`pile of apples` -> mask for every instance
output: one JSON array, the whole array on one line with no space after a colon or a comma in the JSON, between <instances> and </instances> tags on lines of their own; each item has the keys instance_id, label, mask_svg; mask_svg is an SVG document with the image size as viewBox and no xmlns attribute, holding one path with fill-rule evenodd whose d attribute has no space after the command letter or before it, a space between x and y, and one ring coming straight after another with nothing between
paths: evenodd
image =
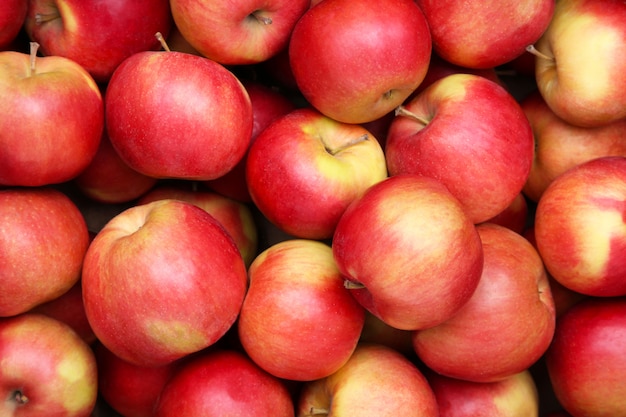
<instances>
[{"instance_id":1,"label":"pile of apples","mask_svg":"<svg viewBox=\"0 0 626 417\"><path fill-rule=\"evenodd\" d=\"M3 0L0 15L0 416L110 416L139 417L258 416L262 417L349 416L457 417L466 416L626 416L626 2L614 0L262 0Z\"/></svg>"}]
</instances>

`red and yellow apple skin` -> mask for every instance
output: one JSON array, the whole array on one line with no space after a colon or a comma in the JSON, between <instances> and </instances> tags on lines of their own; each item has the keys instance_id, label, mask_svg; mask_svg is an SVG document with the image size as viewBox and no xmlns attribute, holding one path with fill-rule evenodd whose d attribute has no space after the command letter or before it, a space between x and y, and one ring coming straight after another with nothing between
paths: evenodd
<instances>
[{"instance_id":1,"label":"red and yellow apple skin","mask_svg":"<svg viewBox=\"0 0 626 417\"><path fill-rule=\"evenodd\" d=\"M319 241L303 239L291 239L273 245L258 255L248 270L250 284L238 319L238 333L241 344L250 358L264 370L279 378L297 381L307 381L322 378L333 373L346 363L356 347L364 324L364 310L344 286L344 280L336 266L330 246Z\"/></svg>"},{"instance_id":2,"label":"red and yellow apple skin","mask_svg":"<svg viewBox=\"0 0 626 417\"><path fill-rule=\"evenodd\" d=\"M80 279L83 260L89 244L90 238L85 220L76 204L65 194L55 189L36 188L7 188L0 191L0 280L4 288L0 292L0 317L17 315L60 296L70 289Z\"/></svg>"},{"instance_id":3,"label":"red and yellow apple skin","mask_svg":"<svg viewBox=\"0 0 626 417\"><path fill-rule=\"evenodd\" d=\"M539 393L532 375L528 369L504 379L487 383L467 381L448 377L432 372L425 373L430 386L435 394L439 408L440 417L473 417L477 416L486 417L539 417Z\"/></svg>"},{"instance_id":4,"label":"red and yellow apple skin","mask_svg":"<svg viewBox=\"0 0 626 417\"><path fill-rule=\"evenodd\" d=\"M0 50L8 50L13 42L16 40L25 20L28 7L28 0L5 0L0 10Z\"/></svg>"},{"instance_id":5,"label":"red and yellow apple skin","mask_svg":"<svg viewBox=\"0 0 626 417\"><path fill-rule=\"evenodd\" d=\"M239 0L226 3L218 0L200 2L185 0L173 0L170 2L173 17L177 28L192 47L204 56L226 65L248 65L266 61L287 47L293 27L309 6L309 0Z\"/></svg>"},{"instance_id":6,"label":"red and yellow apple skin","mask_svg":"<svg viewBox=\"0 0 626 417\"><path fill-rule=\"evenodd\" d=\"M568 310L558 321L554 338L545 358L550 382L559 403L573 416L624 416L626 408L626 357L623 352L626 341L626 299L622 297L610 297L606 298L590 297Z\"/></svg>"},{"instance_id":7,"label":"red and yellow apple skin","mask_svg":"<svg viewBox=\"0 0 626 417\"><path fill-rule=\"evenodd\" d=\"M232 169L243 157L250 144L253 121L251 102L246 90L234 74L218 63L203 57L182 52L147 51L135 54L121 63L112 76L105 94L107 132L113 146L125 163L142 174L157 178L171 178L193 180L207 180L217 178Z\"/></svg>"},{"instance_id":8,"label":"red and yellow apple skin","mask_svg":"<svg viewBox=\"0 0 626 417\"><path fill-rule=\"evenodd\" d=\"M622 57L626 56L626 10L622 1L616 0L574 0L572 1L557 1L553 17L548 27L540 39L536 42L535 47L542 55L536 57L535 75L539 91L556 115L572 124L584 127L597 127L626 117L626 60Z\"/></svg>"},{"instance_id":9,"label":"red and yellow apple skin","mask_svg":"<svg viewBox=\"0 0 626 417\"><path fill-rule=\"evenodd\" d=\"M255 205L266 218L292 236L308 239L326 239L331 237L341 216L349 204L364 193L370 186L387 178L387 170L384 153L378 141L362 126L339 122L330 118L311 108L301 108L282 116L261 132L249 149L246 168L246 175L249 192Z\"/></svg>"},{"instance_id":10,"label":"red and yellow apple skin","mask_svg":"<svg viewBox=\"0 0 626 417\"><path fill-rule=\"evenodd\" d=\"M316 415L326 415L336 417L358 416L363 417L391 417L401 415L405 417L439 417L438 408L434 394L428 382L417 366L405 356L390 347L374 344L360 344L345 365L328 377L304 383L296 407L296 416L301 417Z\"/></svg>"},{"instance_id":11,"label":"red and yellow apple skin","mask_svg":"<svg viewBox=\"0 0 626 417\"><path fill-rule=\"evenodd\" d=\"M95 407L98 395L97 378L97 365L93 351L84 340L67 325L50 317L40 314L27 313L8 318L0 318L0 372L0 415L8 417L36 417L40 416L61 417L89 417Z\"/></svg>"},{"instance_id":12,"label":"red and yellow apple skin","mask_svg":"<svg viewBox=\"0 0 626 417\"><path fill-rule=\"evenodd\" d=\"M470 298L478 285L483 265L482 245L475 226L466 215L458 201L443 184L429 177L406 174L391 177L369 188L364 195L351 204L341 218L334 233L332 246L334 258L354 297L368 310L390 326L403 330L415 330L435 326L454 316Z\"/></svg>"},{"instance_id":13,"label":"red and yellow apple skin","mask_svg":"<svg viewBox=\"0 0 626 417\"><path fill-rule=\"evenodd\" d=\"M470 68L493 68L504 64L524 53L527 46L534 43L542 34L548 26L554 12L554 0L525 0L521 1L511 0L472 1L452 0L443 1L431 0L417 0L427 19L432 34L433 50L444 59L457 65Z\"/></svg>"},{"instance_id":14,"label":"red and yellow apple skin","mask_svg":"<svg viewBox=\"0 0 626 417\"><path fill-rule=\"evenodd\" d=\"M103 2L91 0L28 0L28 10L24 26L30 38L41 45L41 52L48 56L64 56L76 62L88 71L98 83L107 83L116 68L123 60L136 53L148 50L157 50L162 47L155 35L158 31L167 37L172 25L172 20L168 0L119 0L112 2Z\"/></svg>"},{"instance_id":15,"label":"red and yellow apple skin","mask_svg":"<svg viewBox=\"0 0 626 417\"><path fill-rule=\"evenodd\" d=\"M624 201L626 197L626 157L609 156L597 158L574 167L559 176L548 186L538 203L535 215L535 238L537 247L548 271L559 283L572 290L589 296L613 296L626 295L626 259L623 255L626 244L626 231L624 227Z\"/></svg>"},{"instance_id":16,"label":"red and yellow apple skin","mask_svg":"<svg viewBox=\"0 0 626 417\"><path fill-rule=\"evenodd\" d=\"M531 127L518 102L504 87L482 76L457 73L441 78L402 106L403 111L393 120L387 136L385 152L389 174L411 173L435 178L445 184L451 192L462 204L467 214L474 223L481 223L502 212L520 193L527 179L532 163L534 143Z\"/></svg>"},{"instance_id":17,"label":"red and yellow apple skin","mask_svg":"<svg viewBox=\"0 0 626 417\"><path fill-rule=\"evenodd\" d=\"M307 11L294 27L289 45L289 58L292 72L299 89L308 102L324 114L336 120L349 123L364 123L380 118L402 103L423 80L428 68L432 47L429 27L421 10L412 0L388 1L346 0L322 1Z\"/></svg>"},{"instance_id":18,"label":"red and yellow apple skin","mask_svg":"<svg viewBox=\"0 0 626 417\"><path fill-rule=\"evenodd\" d=\"M0 52L0 95L2 99L0 107L0 185L15 186L42 186L61 183L73 179L90 163L97 151L104 126L104 111L102 95L97 85L87 71L75 62L59 56L35 57L36 48L29 54L11 51Z\"/></svg>"},{"instance_id":19,"label":"red and yellow apple skin","mask_svg":"<svg viewBox=\"0 0 626 417\"><path fill-rule=\"evenodd\" d=\"M126 209L110 220L95 236L85 256L82 279L84 305L88 319L98 339L111 351L124 360L142 366L160 366L210 346L220 339L235 322L240 310L247 286L246 266L233 239L216 219L196 205L178 200L161 200Z\"/></svg>"},{"instance_id":20,"label":"red and yellow apple skin","mask_svg":"<svg viewBox=\"0 0 626 417\"><path fill-rule=\"evenodd\" d=\"M538 91L534 91L521 101L521 105L532 127L535 140L535 152L532 167L522 192L530 199L537 202L549 184L558 176L570 168L595 158L607 156L626 156L626 141L624 137L626 130L626 118L597 127L580 127L567 122L555 114Z\"/></svg>"},{"instance_id":21,"label":"red and yellow apple skin","mask_svg":"<svg viewBox=\"0 0 626 417\"><path fill-rule=\"evenodd\" d=\"M155 405L153 417L188 417L209 416L294 417L294 406L291 394L285 382L262 370L242 352L233 350L209 350L184 360L179 369L165 385Z\"/></svg>"},{"instance_id":22,"label":"red and yellow apple skin","mask_svg":"<svg viewBox=\"0 0 626 417\"><path fill-rule=\"evenodd\" d=\"M414 332L413 344L418 357L434 372L450 377L475 382L492 382L504 379L529 368L545 353L553 337L555 326L555 309L546 273L540 257L534 246L519 234L501 226L486 223L476 227L482 242L484 254L484 269L477 288L471 298L452 318L437 326Z\"/></svg>"}]
</instances>

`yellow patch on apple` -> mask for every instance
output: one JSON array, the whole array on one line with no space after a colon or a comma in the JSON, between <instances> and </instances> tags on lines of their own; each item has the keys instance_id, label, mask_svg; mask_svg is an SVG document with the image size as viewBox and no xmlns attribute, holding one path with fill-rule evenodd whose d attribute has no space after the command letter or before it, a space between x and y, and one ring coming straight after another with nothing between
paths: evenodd
<instances>
[{"instance_id":1,"label":"yellow patch on apple","mask_svg":"<svg viewBox=\"0 0 626 417\"><path fill-rule=\"evenodd\" d=\"M78 26L74 15L73 14L71 8L67 4L66 0L59 0L57 3L57 8L58 6L60 16L62 16L63 20L63 24L66 31L75 35L78 35Z\"/></svg>"},{"instance_id":2,"label":"yellow patch on apple","mask_svg":"<svg viewBox=\"0 0 626 417\"><path fill-rule=\"evenodd\" d=\"M175 320L150 319L144 322L143 328L145 335L161 346L170 353L183 354L194 352L207 346L207 339L205 335L187 323Z\"/></svg>"},{"instance_id":3,"label":"yellow patch on apple","mask_svg":"<svg viewBox=\"0 0 626 417\"><path fill-rule=\"evenodd\" d=\"M615 211L607 211L600 216L596 212L590 211L587 218L581 218L579 223L580 227L579 235L583 246L581 249L581 278L602 276L605 269L609 261L611 246L611 238L616 232L616 225L623 224L622 213Z\"/></svg>"},{"instance_id":4,"label":"yellow patch on apple","mask_svg":"<svg viewBox=\"0 0 626 417\"><path fill-rule=\"evenodd\" d=\"M94 382L93 378L88 375L89 371L88 362L77 357L70 352L56 367L57 374L66 382L65 387L72 387L63 391L64 396L63 403L68 412L74 412L84 408L86 399L95 398L96 394L97 386Z\"/></svg>"}]
</instances>

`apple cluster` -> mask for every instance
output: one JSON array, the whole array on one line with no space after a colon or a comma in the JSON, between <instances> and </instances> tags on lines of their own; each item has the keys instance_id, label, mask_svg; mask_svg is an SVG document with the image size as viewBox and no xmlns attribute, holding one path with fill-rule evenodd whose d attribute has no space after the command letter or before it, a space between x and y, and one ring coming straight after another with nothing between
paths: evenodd
<instances>
[{"instance_id":1,"label":"apple cluster","mask_svg":"<svg viewBox=\"0 0 626 417\"><path fill-rule=\"evenodd\" d=\"M108 0L4 0L0 10L0 401L0 416L99 417L241 416L278 417L348 416L465 417L626 417L626 23L626 2L615 0Z\"/></svg>"}]
</instances>

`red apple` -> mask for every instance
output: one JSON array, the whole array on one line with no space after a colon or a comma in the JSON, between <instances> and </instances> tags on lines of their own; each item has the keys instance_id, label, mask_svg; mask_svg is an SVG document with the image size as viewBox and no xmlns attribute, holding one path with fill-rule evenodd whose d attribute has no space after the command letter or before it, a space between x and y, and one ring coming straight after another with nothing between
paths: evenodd
<instances>
[{"instance_id":1,"label":"red apple","mask_svg":"<svg viewBox=\"0 0 626 417\"><path fill-rule=\"evenodd\" d=\"M241 352L230 350L215 350L201 353L185 362L164 387L155 407L154 417L238 416L259 417L294 417L294 405L285 382L265 372Z\"/></svg>"},{"instance_id":2,"label":"red apple","mask_svg":"<svg viewBox=\"0 0 626 417\"><path fill-rule=\"evenodd\" d=\"M377 140L362 126L338 122L311 108L301 108L281 117L261 132L249 149L247 158L246 173L248 188L253 201L262 214L287 233L301 238L320 239L330 238L340 217L348 205L369 187L387 177L387 170L384 153Z\"/></svg>"},{"instance_id":3,"label":"red apple","mask_svg":"<svg viewBox=\"0 0 626 417\"><path fill-rule=\"evenodd\" d=\"M532 127L535 140L535 153L532 166L526 183L523 190L524 194L533 201L537 202L547 187L557 176L579 164L602 156L626 156L626 141L624 137L626 133L626 118L594 128L577 126L567 122L556 115L550 108L539 92L537 90L521 101L521 105Z\"/></svg>"},{"instance_id":4,"label":"red apple","mask_svg":"<svg viewBox=\"0 0 626 417\"><path fill-rule=\"evenodd\" d=\"M238 316L247 286L246 268L238 248L221 224L204 210L190 203L177 200L160 200L152 203L131 207L111 219L94 238L85 256L82 279L85 312L98 339L111 351L124 360L142 366L157 366L165 364L207 347L219 340L233 324Z\"/></svg>"},{"instance_id":5,"label":"red apple","mask_svg":"<svg viewBox=\"0 0 626 417\"><path fill-rule=\"evenodd\" d=\"M186 0L172 0L170 4L173 17L177 27L192 47L208 58L226 65L241 65L262 62L275 55L287 46L293 27L309 6L309 0L238 0L225 3L219 0L210 0L201 2Z\"/></svg>"},{"instance_id":6,"label":"red apple","mask_svg":"<svg viewBox=\"0 0 626 417\"><path fill-rule=\"evenodd\" d=\"M500 381L483 383L466 381L448 377L433 372L425 373L428 381L436 397L439 408L439 417L535 417L539 416L540 397L533 377L527 369Z\"/></svg>"},{"instance_id":7,"label":"red apple","mask_svg":"<svg viewBox=\"0 0 626 417\"><path fill-rule=\"evenodd\" d=\"M587 127L600 126L626 117L626 58L626 24L626 9L622 0L571 0L569 1L557 1L553 18L543 35L536 43L534 49L539 52L536 58L536 81L539 90L554 113L571 124Z\"/></svg>"},{"instance_id":8,"label":"red apple","mask_svg":"<svg viewBox=\"0 0 626 417\"><path fill-rule=\"evenodd\" d=\"M530 212L528 203L524 194L520 192L511 203L503 211L486 221L488 222L497 224L508 228L520 234L523 234L529 224L531 212Z\"/></svg>"},{"instance_id":9,"label":"red apple","mask_svg":"<svg viewBox=\"0 0 626 417\"><path fill-rule=\"evenodd\" d=\"M28 0L5 0L0 7L0 50L3 50L11 45L11 44L17 37L22 28L26 15L28 7Z\"/></svg>"},{"instance_id":10,"label":"red apple","mask_svg":"<svg viewBox=\"0 0 626 417\"><path fill-rule=\"evenodd\" d=\"M462 204L467 214L474 223L481 223L502 212L520 193L527 179L532 163L534 143L531 127L520 106L515 99L504 87L482 76L458 73L447 76L431 84L428 88L398 109L398 116L391 124L387 139L385 152L390 175L409 173L433 177L445 184L451 192Z\"/></svg>"},{"instance_id":11,"label":"red apple","mask_svg":"<svg viewBox=\"0 0 626 417\"><path fill-rule=\"evenodd\" d=\"M258 242L258 231L250 206L244 204L214 192L207 190L187 188L183 184L173 185L164 184L154 188L137 200L137 204L144 204L159 200L174 199L185 201L196 205L208 212L223 226L235 242L246 265L250 264L257 254Z\"/></svg>"},{"instance_id":12,"label":"red apple","mask_svg":"<svg viewBox=\"0 0 626 417\"><path fill-rule=\"evenodd\" d=\"M83 260L89 244L89 233L84 219L76 204L65 194L53 188L7 188L0 191L0 279L4 288L0 292L0 317L16 315L27 311L40 304L53 300L66 292L80 279Z\"/></svg>"},{"instance_id":13,"label":"red apple","mask_svg":"<svg viewBox=\"0 0 626 417\"><path fill-rule=\"evenodd\" d=\"M10 51L0 52L0 94L3 98L0 109L0 184L16 186L39 186L61 183L73 179L90 163L96 153L104 127L104 113L101 93L93 79L80 65L66 58L56 56L36 57L37 45L33 43L31 54Z\"/></svg>"},{"instance_id":14,"label":"red apple","mask_svg":"<svg viewBox=\"0 0 626 417\"><path fill-rule=\"evenodd\" d=\"M573 416L607 416L616 417L626 415L626 357L623 352L626 341L626 301L625 297L609 298L600 298L592 297L582 301L568 311L558 320L554 339L546 355L546 364L551 384L558 402Z\"/></svg>"},{"instance_id":15,"label":"red apple","mask_svg":"<svg viewBox=\"0 0 626 417\"><path fill-rule=\"evenodd\" d=\"M431 369L440 374L450 377L475 382L492 382L504 379L529 368L545 353L553 337L555 325L555 310L546 273L541 258L532 244L519 234L499 225L485 223L476 227L481 238L484 254L484 268L478 287L470 299L455 316L437 326L415 332L413 342L418 357Z\"/></svg>"},{"instance_id":16,"label":"red apple","mask_svg":"<svg viewBox=\"0 0 626 417\"><path fill-rule=\"evenodd\" d=\"M538 203L535 216L535 234L536 244L547 269L556 280L569 289L584 294L594 296L611 296L626 295L626 259L623 255L626 244L626 234L623 204L626 197L626 157L609 157L599 158L580 164L557 177L547 188Z\"/></svg>"},{"instance_id":17,"label":"red apple","mask_svg":"<svg viewBox=\"0 0 626 417\"><path fill-rule=\"evenodd\" d=\"M95 407L98 393L97 382L97 366L93 351L69 326L48 316L37 314L28 313L9 318L0 318L0 398L0 415L7 417L89 417Z\"/></svg>"},{"instance_id":18,"label":"red apple","mask_svg":"<svg viewBox=\"0 0 626 417\"><path fill-rule=\"evenodd\" d=\"M388 113L401 103L415 90L425 77L431 53L431 39L429 27L422 12L413 0L331 0L322 2L308 10L294 27L289 46L290 66L300 91L309 103L327 116L339 121L351 123L365 123L379 118Z\"/></svg>"},{"instance_id":19,"label":"red apple","mask_svg":"<svg viewBox=\"0 0 626 417\"><path fill-rule=\"evenodd\" d=\"M336 266L330 246L316 240L292 239L275 244L264 251L253 261L248 271L250 283L239 317L238 326L239 339L248 356L264 370L279 378L300 381L307 381L325 377L338 370L352 354L358 342L364 322L364 310L352 297L343 284L344 280Z\"/></svg>"},{"instance_id":20,"label":"red apple","mask_svg":"<svg viewBox=\"0 0 626 417\"><path fill-rule=\"evenodd\" d=\"M385 346L373 344L360 344L346 364L330 376L304 384L297 404L296 415L300 417L320 415L339 417L390 417L394 416L413 417L439 417L438 408L434 394L426 379L416 365L394 349Z\"/></svg>"},{"instance_id":21,"label":"red apple","mask_svg":"<svg viewBox=\"0 0 626 417\"><path fill-rule=\"evenodd\" d=\"M433 0L416 0L417 4L422 8L431 29L433 46L434 51L445 60L460 66L471 68L491 68L502 65L524 53L526 46L538 40L548 26L554 12L554 0L525 0L521 1L511 0L472 1L454 0L439 1Z\"/></svg>"},{"instance_id":22,"label":"red apple","mask_svg":"<svg viewBox=\"0 0 626 417\"><path fill-rule=\"evenodd\" d=\"M107 130L112 144L124 162L137 171L152 177L205 180L217 178L232 169L243 157L250 143L253 119L251 103L246 90L234 74L221 65L206 58L182 52L170 51L153 52L148 51L138 53L125 60L115 71L107 88L105 97Z\"/></svg>"},{"instance_id":23,"label":"red apple","mask_svg":"<svg viewBox=\"0 0 626 417\"><path fill-rule=\"evenodd\" d=\"M474 224L467 217L458 201L443 184L431 178L408 174L394 176L369 188L364 195L351 204L340 219L333 237L332 247L335 260L353 296L368 310L390 326L404 330L415 330L434 326L452 317L469 300L479 281L483 263L482 245Z\"/></svg>"},{"instance_id":24,"label":"red apple","mask_svg":"<svg viewBox=\"0 0 626 417\"><path fill-rule=\"evenodd\" d=\"M94 351L98 367L98 388L100 396L111 408L125 417L152 417L158 399L165 385L179 368L181 362L175 361L161 366L149 367L135 365L124 360L115 355L100 342L94 345Z\"/></svg>"},{"instance_id":25,"label":"red apple","mask_svg":"<svg viewBox=\"0 0 626 417\"><path fill-rule=\"evenodd\" d=\"M250 98L253 112L253 127L251 135L251 143L253 143L257 136L276 119L290 112L296 108L295 104L284 94L258 81L244 80L242 82ZM251 203L252 201L248 188L245 175L247 156L247 151L241 161L232 169L221 177L205 182L208 187L223 195L244 203Z\"/></svg>"},{"instance_id":26,"label":"red apple","mask_svg":"<svg viewBox=\"0 0 626 417\"><path fill-rule=\"evenodd\" d=\"M160 32L167 35L172 25L172 20L168 0L117 0L104 2L97 0L28 0L28 13L25 20L25 28L30 38L41 44L41 52L46 55L67 57L81 65L100 83L106 83L115 69L125 58L142 51L160 49L160 43L155 37L155 33Z\"/></svg>"}]
</instances>

